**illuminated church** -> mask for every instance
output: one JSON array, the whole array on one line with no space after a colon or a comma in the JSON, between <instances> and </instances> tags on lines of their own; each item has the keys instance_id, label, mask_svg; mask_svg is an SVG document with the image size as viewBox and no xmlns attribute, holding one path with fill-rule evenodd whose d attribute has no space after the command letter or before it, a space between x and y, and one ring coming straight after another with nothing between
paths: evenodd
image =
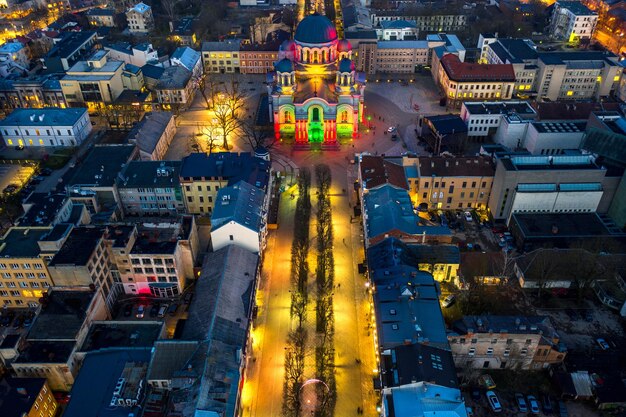
<instances>
[{"instance_id":1,"label":"illuminated church","mask_svg":"<svg viewBox=\"0 0 626 417\"><path fill-rule=\"evenodd\" d=\"M270 117L274 124L274 131L277 139L294 138L297 146L305 147L315 143L321 144L323 148L337 147L337 138L355 138L358 133L358 125L363 116L363 95L365 84L364 74L356 72L352 57L352 49L348 40L339 40L336 29L329 19L319 14L313 14L306 17L298 24L293 41L286 41L281 45L274 71L269 74L269 103Z\"/></svg>"}]
</instances>

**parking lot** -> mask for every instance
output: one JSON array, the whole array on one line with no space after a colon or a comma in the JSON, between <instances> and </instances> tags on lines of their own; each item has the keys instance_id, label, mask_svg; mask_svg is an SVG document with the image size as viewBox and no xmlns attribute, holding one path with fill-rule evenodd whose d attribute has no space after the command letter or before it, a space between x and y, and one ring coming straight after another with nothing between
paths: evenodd
<instances>
[{"instance_id":1,"label":"parking lot","mask_svg":"<svg viewBox=\"0 0 626 417\"><path fill-rule=\"evenodd\" d=\"M186 319L191 299L190 293L188 293L179 300L159 300L147 297L138 297L122 300L117 304L114 320L127 321L164 321L166 324L168 338L173 338L177 323L182 319Z\"/></svg>"}]
</instances>

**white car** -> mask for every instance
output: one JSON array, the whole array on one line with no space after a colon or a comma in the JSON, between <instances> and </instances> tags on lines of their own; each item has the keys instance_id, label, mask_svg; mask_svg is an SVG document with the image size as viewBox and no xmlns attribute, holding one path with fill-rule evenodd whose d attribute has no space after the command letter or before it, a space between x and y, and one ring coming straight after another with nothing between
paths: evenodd
<instances>
[{"instance_id":1,"label":"white car","mask_svg":"<svg viewBox=\"0 0 626 417\"><path fill-rule=\"evenodd\" d=\"M138 308L136 315L136 318L144 318L145 312L145 306L141 305Z\"/></svg>"},{"instance_id":2,"label":"white car","mask_svg":"<svg viewBox=\"0 0 626 417\"><path fill-rule=\"evenodd\" d=\"M455 302L456 298L454 294L449 294L451 295L446 296L443 301L442 304L443 307L446 308L450 307Z\"/></svg>"},{"instance_id":3,"label":"white car","mask_svg":"<svg viewBox=\"0 0 626 417\"><path fill-rule=\"evenodd\" d=\"M465 213L464 211L464 216L466 221L469 222L473 221L472 216L470 212L466 211Z\"/></svg>"},{"instance_id":4,"label":"white car","mask_svg":"<svg viewBox=\"0 0 626 417\"><path fill-rule=\"evenodd\" d=\"M392 133L396 131L396 127L394 126L392 126L388 128L387 131L388 133Z\"/></svg>"},{"instance_id":5,"label":"white car","mask_svg":"<svg viewBox=\"0 0 626 417\"><path fill-rule=\"evenodd\" d=\"M490 390L486 392L486 396L490 406L494 412L498 413L502 412L502 407L500 402L494 391Z\"/></svg>"}]
</instances>

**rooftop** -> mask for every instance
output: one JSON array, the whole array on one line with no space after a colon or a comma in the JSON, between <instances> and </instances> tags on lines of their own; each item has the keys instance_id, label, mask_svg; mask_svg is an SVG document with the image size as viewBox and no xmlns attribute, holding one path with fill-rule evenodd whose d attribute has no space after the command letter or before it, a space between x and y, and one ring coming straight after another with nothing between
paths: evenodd
<instances>
[{"instance_id":1,"label":"rooftop","mask_svg":"<svg viewBox=\"0 0 626 417\"><path fill-rule=\"evenodd\" d=\"M157 145L174 116L171 112L163 111L158 111L156 112L147 112L144 116L133 128L127 136L129 143L135 143L141 152L142 151L151 154L155 151Z\"/></svg>"},{"instance_id":2,"label":"rooftop","mask_svg":"<svg viewBox=\"0 0 626 417\"><path fill-rule=\"evenodd\" d=\"M530 124L540 133L578 133L585 132L587 122L576 122L575 121L567 122L563 121L563 122L554 121L554 122L543 121L541 122L534 122Z\"/></svg>"},{"instance_id":3,"label":"rooftop","mask_svg":"<svg viewBox=\"0 0 626 417\"><path fill-rule=\"evenodd\" d=\"M94 298L94 292L86 288L82 290L69 290L58 287L51 290L43 303L41 311L34 321L27 335L27 340L32 341L43 341L47 340L64 341L74 341L76 338L80 329L83 325L88 310Z\"/></svg>"},{"instance_id":4,"label":"rooftop","mask_svg":"<svg viewBox=\"0 0 626 417\"><path fill-rule=\"evenodd\" d=\"M203 42L201 49L204 52L237 52L240 50L241 40L226 40L219 42Z\"/></svg>"},{"instance_id":5,"label":"rooftop","mask_svg":"<svg viewBox=\"0 0 626 417\"><path fill-rule=\"evenodd\" d=\"M399 19L397 20L386 20L380 21L380 26L384 29L397 29L416 28L416 24L414 21Z\"/></svg>"},{"instance_id":6,"label":"rooftop","mask_svg":"<svg viewBox=\"0 0 626 417\"><path fill-rule=\"evenodd\" d=\"M118 174L126 163L134 156L136 150L134 145L96 145L82 162L77 166L75 171L71 177L67 182L67 186L71 188L80 188L81 186L94 187L112 187Z\"/></svg>"},{"instance_id":7,"label":"rooftop","mask_svg":"<svg viewBox=\"0 0 626 417\"><path fill-rule=\"evenodd\" d=\"M598 14L592 11L582 3L579 1L558 1L557 4L560 7L568 10L574 14L578 16L585 16L596 15Z\"/></svg>"},{"instance_id":8,"label":"rooftop","mask_svg":"<svg viewBox=\"0 0 626 417\"><path fill-rule=\"evenodd\" d=\"M159 80L163 74L165 70L163 67L157 66L151 64L147 64L141 67L141 69L144 76L144 77L151 78L157 80Z\"/></svg>"},{"instance_id":9,"label":"rooftop","mask_svg":"<svg viewBox=\"0 0 626 417\"><path fill-rule=\"evenodd\" d=\"M49 227L11 227L0 239L0 258L39 258L41 251L38 242L53 229Z\"/></svg>"},{"instance_id":10,"label":"rooftop","mask_svg":"<svg viewBox=\"0 0 626 417\"><path fill-rule=\"evenodd\" d=\"M429 46L427 41L421 40L399 40L393 41L377 41L377 49L420 49L427 50Z\"/></svg>"},{"instance_id":11,"label":"rooftop","mask_svg":"<svg viewBox=\"0 0 626 417\"><path fill-rule=\"evenodd\" d=\"M501 38L489 45L491 48L503 63L509 63L513 64L522 63L528 61L533 61L537 59L537 52L534 44L530 39Z\"/></svg>"},{"instance_id":12,"label":"rooftop","mask_svg":"<svg viewBox=\"0 0 626 417\"><path fill-rule=\"evenodd\" d=\"M383 390L383 403L385 411L384 417L427 416L463 417L467 417L466 407L460 392L458 389L445 387L424 382L419 382L399 387Z\"/></svg>"},{"instance_id":13,"label":"rooftop","mask_svg":"<svg viewBox=\"0 0 626 417\"><path fill-rule=\"evenodd\" d=\"M510 221L523 233L524 238L573 238L598 237L611 235L610 231L596 213L571 213L535 214L513 213Z\"/></svg>"},{"instance_id":14,"label":"rooftop","mask_svg":"<svg viewBox=\"0 0 626 417\"><path fill-rule=\"evenodd\" d=\"M432 156L434 157L418 157L419 176L424 177L492 177L495 173L495 167L491 158L483 156L447 158L449 157Z\"/></svg>"},{"instance_id":15,"label":"rooftop","mask_svg":"<svg viewBox=\"0 0 626 417\"><path fill-rule=\"evenodd\" d=\"M35 192L30 195L22 204L26 211L19 221L19 226L49 226L56 218L59 212L66 202L68 198L65 193L52 194Z\"/></svg>"},{"instance_id":16,"label":"rooftop","mask_svg":"<svg viewBox=\"0 0 626 417\"><path fill-rule=\"evenodd\" d=\"M143 14L150 10L152 8L151 7L141 2L129 9L129 11L133 11L139 13L139 14Z\"/></svg>"},{"instance_id":17,"label":"rooftop","mask_svg":"<svg viewBox=\"0 0 626 417\"><path fill-rule=\"evenodd\" d=\"M451 54L446 54L441 59L441 63L450 80L460 82L485 82L494 81L515 82L515 73L512 64L490 64L482 65L471 63L461 62L457 55Z\"/></svg>"},{"instance_id":18,"label":"rooftop","mask_svg":"<svg viewBox=\"0 0 626 417\"><path fill-rule=\"evenodd\" d=\"M193 29L194 17L185 17L176 22L175 27L173 33L174 33L180 36L191 36L193 33ZM181 49L180 47L176 49Z\"/></svg>"},{"instance_id":19,"label":"rooftop","mask_svg":"<svg viewBox=\"0 0 626 417\"><path fill-rule=\"evenodd\" d=\"M64 109L58 108L29 109L23 108L19 108L14 110L5 118L0 122L0 126L24 126L28 127L62 126L74 126L87 112L87 108L68 108Z\"/></svg>"},{"instance_id":20,"label":"rooftop","mask_svg":"<svg viewBox=\"0 0 626 417\"><path fill-rule=\"evenodd\" d=\"M4 417L21 417L29 415L38 395L46 382L46 378L19 378L7 377L0 379L0 415Z\"/></svg>"},{"instance_id":21,"label":"rooftop","mask_svg":"<svg viewBox=\"0 0 626 417\"><path fill-rule=\"evenodd\" d=\"M617 58L613 53L601 51L564 51L562 52L542 52L538 53L538 58L547 65L573 65L578 69L588 69L601 68L605 65L612 66L618 65ZM577 62L580 64L575 64Z\"/></svg>"},{"instance_id":22,"label":"rooftop","mask_svg":"<svg viewBox=\"0 0 626 417\"><path fill-rule=\"evenodd\" d=\"M70 394L70 401L64 413L64 417L127 417L132 412L138 412L139 408L123 407L111 407L110 403L118 381L128 364L148 364L151 357L151 348L132 349L106 350L87 354L73 385Z\"/></svg>"},{"instance_id":23,"label":"rooftop","mask_svg":"<svg viewBox=\"0 0 626 417\"><path fill-rule=\"evenodd\" d=\"M148 371L147 380L171 380L177 372L187 369L187 365L199 347L199 341L168 340L160 340L155 343L153 355Z\"/></svg>"},{"instance_id":24,"label":"rooftop","mask_svg":"<svg viewBox=\"0 0 626 417\"><path fill-rule=\"evenodd\" d=\"M134 245L131 251L131 255L152 254L156 255L163 254L173 254L177 248L179 240L185 240L189 239L192 225L192 217L182 216L180 222L164 223L154 224L156 223L144 223L137 226L137 237Z\"/></svg>"},{"instance_id":25,"label":"rooftop","mask_svg":"<svg viewBox=\"0 0 626 417\"><path fill-rule=\"evenodd\" d=\"M503 101L501 102L464 102L463 105L470 115L510 114L514 113L526 118L535 118L536 113L532 106L527 101Z\"/></svg>"},{"instance_id":26,"label":"rooftop","mask_svg":"<svg viewBox=\"0 0 626 417\"><path fill-rule=\"evenodd\" d=\"M548 156L535 155L529 156L517 156L507 157L499 159L505 169L513 171L540 170L569 170L592 169L601 169L595 162L595 158L590 155L584 155L570 155Z\"/></svg>"},{"instance_id":27,"label":"rooftop","mask_svg":"<svg viewBox=\"0 0 626 417\"><path fill-rule=\"evenodd\" d=\"M386 160L382 157L369 155L363 155L360 159L359 167L364 189L372 189L385 184L408 190L407 180L402 166Z\"/></svg>"},{"instance_id":28,"label":"rooftop","mask_svg":"<svg viewBox=\"0 0 626 417\"><path fill-rule=\"evenodd\" d=\"M399 386L418 381L423 381L456 389L458 385L455 367L451 351L424 344L416 343L396 347L382 353L381 360L383 367L382 377L384 387L390 387Z\"/></svg>"},{"instance_id":29,"label":"rooftop","mask_svg":"<svg viewBox=\"0 0 626 417\"><path fill-rule=\"evenodd\" d=\"M56 43L46 56L46 58L51 58L68 59L72 56L87 43L92 42L96 36L96 31L82 31L80 32L63 32L60 36L62 40Z\"/></svg>"},{"instance_id":30,"label":"rooftop","mask_svg":"<svg viewBox=\"0 0 626 417\"><path fill-rule=\"evenodd\" d=\"M114 9L100 8L93 8L87 11L87 16L113 16L115 15L115 11Z\"/></svg>"},{"instance_id":31,"label":"rooftop","mask_svg":"<svg viewBox=\"0 0 626 417\"><path fill-rule=\"evenodd\" d=\"M555 333L548 316L511 316L489 315L473 316L465 316L452 324L452 329L460 335L464 335L476 333L496 333L519 334L539 334L549 336L550 333Z\"/></svg>"},{"instance_id":32,"label":"rooftop","mask_svg":"<svg viewBox=\"0 0 626 417\"><path fill-rule=\"evenodd\" d=\"M430 123L437 135L443 136L458 133L462 133L467 132L468 128L464 121L457 115L447 114L443 115L426 116L425 120Z\"/></svg>"},{"instance_id":33,"label":"rooftop","mask_svg":"<svg viewBox=\"0 0 626 417\"><path fill-rule=\"evenodd\" d=\"M242 180L258 188L265 189L269 181L270 163L262 159L254 157L251 153L218 152L208 155L205 153L193 153L183 158L180 173L181 180L197 180L215 178L220 178L227 179L230 185L234 184Z\"/></svg>"},{"instance_id":34,"label":"rooftop","mask_svg":"<svg viewBox=\"0 0 626 417\"><path fill-rule=\"evenodd\" d=\"M212 231L216 230L230 222L234 222L247 228L257 233L261 231L263 223L263 205L265 196L263 191L243 181L240 181L234 185L220 188L217 195L211 218Z\"/></svg>"},{"instance_id":35,"label":"rooftop","mask_svg":"<svg viewBox=\"0 0 626 417\"><path fill-rule=\"evenodd\" d=\"M61 248L54 256L49 263L49 267L66 266L86 266L104 234L104 229L97 227L88 226L90 227L75 227L73 229Z\"/></svg>"},{"instance_id":36,"label":"rooftop","mask_svg":"<svg viewBox=\"0 0 626 417\"><path fill-rule=\"evenodd\" d=\"M76 341L28 341L19 355L15 362L18 363L53 363L58 364L67 363L75 347Z\"/></svg>"},{"instance_id":37,"label":"rooftop","mask_svg":"<svg viewBox=\"0 0 626 417\"><path fill-rule=\"evenodd\" d=\"M187 47L178 47L171 56L171 60L180 62L180 64L188 70L193 71L195 67L201 59L201 53L191 48Z\"/></svg>"},{"instance_id":38,"label":"rooftop","mask_svg":"<svg viewBox=\"0 0 626 417\"><path fill-rule=\"evenodd\" d=\"M116 181L118 188L123 189L148 188L180 188L179 176L181 161L131 161L125 167Z\"/></svg>"},{"instance_id":39,"label":"rooftop","mask_svg":"<svg viewBox=\"0 0 626 417\"><path fill-rule=\"evenodd\" d=\"M164 90L177 89L184 89L188 84L191 79L192 75L191 71L181 66L172 66L165 69L162 74L156 86L156 89Z\"/></svg>"},{"instance_id":40,"label":"rooftop","mask_svg":"<svg viewBox=\"0 0 626 417\"><path fill-rule=\"evenodd\" d=\"M104 321L102 322L93 322L90 327L89 331L81 347L77 350L83 352L97 351L101 349L116 348L151 348L160 337L164 324L160 322L113 321Z\"/></svg>"}]
</instances>

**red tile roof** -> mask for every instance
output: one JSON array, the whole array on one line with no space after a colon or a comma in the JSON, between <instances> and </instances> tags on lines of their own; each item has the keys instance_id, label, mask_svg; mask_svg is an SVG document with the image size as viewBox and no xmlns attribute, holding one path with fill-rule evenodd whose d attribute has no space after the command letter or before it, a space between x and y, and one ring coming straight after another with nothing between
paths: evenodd
<instances>
[{"instance_id":1,"label":"red tile roof","mask_svg":"<svg viewBox=\"0 0 626 417\"><path fill-rule=\"evenodd\" d=\"M446 72L450 80L461 82L477 82L500 81L506 81L515 82L515 73L512 64L493 64L483 65L472 63L461 62L456 54L446 54L441 59L441 64Z\"/></svg>"}]
</instances>

